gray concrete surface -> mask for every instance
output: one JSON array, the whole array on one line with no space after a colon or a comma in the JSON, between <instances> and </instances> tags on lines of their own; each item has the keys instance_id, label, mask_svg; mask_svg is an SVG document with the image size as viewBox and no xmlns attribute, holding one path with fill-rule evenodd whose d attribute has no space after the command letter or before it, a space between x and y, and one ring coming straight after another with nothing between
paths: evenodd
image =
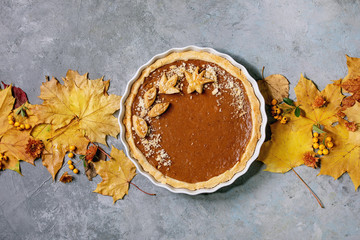
<instances>
[{"instance_id":1,"label":"gray concrete surface","mask_svg":"<svg viewBox=\"0 0 360 240\"><path fill-rule=\"evenodd\" d=\"M229 54L248 68L255 78L259 78L262 66L266 66L266 75L277 73L285 74L291 82L292 89L302 73L314 80L321 89L331 80L339 79L346 74L345 54L360 57L360 3L355 0L321 0L277 1L266 0L242 1L119 1L115 3L108 1L8 1L0 0L0 80L22 87L28 94L31 103L39 103L40 85L46 75L62 77L70 67L83 73L88 71L93 79L104 75L111 80L110 93L122 94L126 83L140 66L156 54L171 48L189 45L208 46ZM254 163L248 173L232 185L213 194L194 196L175 194L152 185L144 176L137 175L133 181L147 191L157 193L156 198L146 195L132 187L125 199L113 204L111 197L102 196L92 192L100 180L99 176L91 183L81 174L74 182L67 185L54 181L38 159L35 166L21 162L23 177L12 171L0 172L0 239L360 239L360 198L347 174L336 181L327 176L317 176L318 170L302 167L296 169L319 196L327 208L321 209L305 187L293 173L279 174L264 172L264 166L258 162ZM122 149L120 140L111 138L108 143Z\"/></svg>"}]
</instances>

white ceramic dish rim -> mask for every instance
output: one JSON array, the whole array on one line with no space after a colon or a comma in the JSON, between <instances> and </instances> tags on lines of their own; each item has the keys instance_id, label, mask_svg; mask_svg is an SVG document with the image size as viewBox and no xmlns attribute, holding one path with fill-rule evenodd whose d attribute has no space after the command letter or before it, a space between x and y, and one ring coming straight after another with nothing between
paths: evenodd
<instances>
[{"instance_id":1,"label":"white ceramic dish rim","mask_svg":"<svg viewBox=\"0 0 360 240\"><path fill-rule=\"evenodd\" d=\"M226 54L217 51L211 48L204 48L191 45L181 48L172 48L165 52L156 55L146 63L140 67L132 78L127 84L125 91L120 102L120 111L119 115L118 120L120 127L120 138L125 148L126 153L129 158L135 165L140 173L149 179L155 185L166 189L172 192L177 193L182 193L190 195L196 195L204 193L212 193L223 187L231 185L234 181L247 172L251 164L255 161L259 154L261 146L265 139L265 131L267 120L265 109L265 102L256 82L250 75L244 66L236 62L233 58ZM212 188L208 188L195 190L191 190L180 188L175 188L167 184L160 183L156 180L147 172L143 170L143 169L136 159L132 158L130 154L129 146L126 140L125 133L125 126L122 120L124 116L125 112L124 104L130 92L132 85L138 78L142 72L145 68L153 63L157 60L166 56L173 52L177 52L190 51L203 51L211 53L222 57L228 60L235 66L242 70L245 75L252 85L255 93L260 102L260 108L262 120L261 129L261 136L257 144L253 155L247 163L245 168L241 171L237 173L228 181L219 184Z\"/></svg>"}]
</instances>

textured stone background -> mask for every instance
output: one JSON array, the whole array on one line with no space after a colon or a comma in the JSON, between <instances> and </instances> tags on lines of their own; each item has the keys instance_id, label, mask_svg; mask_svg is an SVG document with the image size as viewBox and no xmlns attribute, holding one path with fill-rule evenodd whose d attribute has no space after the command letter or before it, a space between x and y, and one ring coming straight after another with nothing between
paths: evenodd
<instances>
[{"instance_id":1,"label":"textured stone background","mask_svg":"<svg viewBox=\"0 0 360 240\"><path fill-rule=\"evenodd\" d=\"M357 0L317 1L285 1L257 0L244 2L232 1L121 1L114 3L103 1L0 1L0 80L22 87L28 94L31 103L39 103L40 86L46 75L62 77L70 67L83 73L88 71L93 79L104 75L111 80L110 93L122 94L127 81L132 77L138 67L146 62L154 55L170 48L189 45L208 46L229 54L249 69L254 78L259 78L262 66L266 66L266 75L277 73L285 74L292 83L291 95L301 72L316 82L321 90L331 80L338 79L346 75L345 54L360 57L360 4ZM256 161L248 173L232 185L213 194L194 196L175 194L154 186L143 176L137 175L133 181L147 191L157 193L157 197L149 197L131 186L129 196L113 205L112 198L92 193L100 179L90 182L83 175L79 175L74 182L67 185L52 181L51 176L38 160L35 167L26 163L21 164L23 177L12 171L0 172L0 239L239 239L360 239L360 198L347 174L336 181L327 176L316 176L319 171L304 167L296 168L301 175L321 198L326 207L322 209L295 175L291 172L283 175L264 172L264 166ZM116 139L109 139L109 144L122 148L120 141Z\"/></svg>"}]
</instances>

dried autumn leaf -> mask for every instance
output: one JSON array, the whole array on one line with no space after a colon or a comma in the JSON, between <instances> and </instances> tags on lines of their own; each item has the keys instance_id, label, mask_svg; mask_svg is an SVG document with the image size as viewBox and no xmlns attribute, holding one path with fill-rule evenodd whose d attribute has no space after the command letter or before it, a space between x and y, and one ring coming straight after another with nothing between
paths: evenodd
<instances>
[{"instance_id":1,"label":"dried autumn leaf","mask_svg":"<svg viewBox=\"0 0 360 240\"><path fill-rule=\"evenodd\" d=\"M348 72L348 73L341 82L341 86L344 90L353 94L352 96L354 100L356 100L360 102L360 58L356 58L350 57L346 55L347 60Z\"/></svg>"},{"instance_id":2,"label":"dried autumn leaf","mask_svg":"<svg viewBox=\"0 0 360 240\"><path fill-rule=\"evenodd\" d=\"M89 141L84 137L84 133L78 129L69 127L67 129L66 127L56 130L55 131L51 124L40 124L33 128L30 134L35 138L43 141L45 148L42 155L42 163L48 170L51 174L54 180L57 173L62 166L65 155L68 150L70 145L76 146L76 153L81 154L85 154Z\"/></svg>"},{"instance_id":3,"label":"dried autumn leaf","mask_svg":"<svg viewBox=\"0 0 360 240\"><path fill-rule=\"evenodd\" d=\"M159 93L172 94L178 93L181 91L175 87L178 77L175 73L170 79L167 79L166 74L164 73L160 80L159 85Z\"/></svg>"},{"instance_id":4,"label":"dried autumn leaf","mask_svg":"<svg viewBox=\"0 0 360 240\"><path fill-rule=\"evenodd\" d=\"M270 141L264 143L259 156L259 160L265 163L266 167L265 171L284 173L304 163L303 156L306 152L312 151L312 140L311 129L305 132L299 131L294 131L294 125L291 121L285 125L278 123L272 124L271 127L272 137Z\"/></svg>"},{"instance_id":5,"label":"dried autumn leaf","mask_svg":"<svg viewBox=\"0 0 360 240\"><path fill-rule=\"evenodd\" d=\"M88 162L93 161L94 157L95 157L98 151L98 147L96 146L89 146L89 147L86 152L85 156L85 160Z\"/></svg>"},{"instance_id":6,"label":"dried autumn leaf","mask_svg":"<svg viewBox=\"0 0 360 240\"><path fill-rule=\"evenodd\" d=\"M324 106L326 102L324 98L321 96L317 96L314 101L313 103L313 107L315 108L319 108Z\"/></svg>"},{"instance_id":7,"label":"dried autumn leaf","mask_svg":"<svg viewBox=\"0 0 360 240\"><path fill-rule=\"evenodd\" d=\"M89 164L88 162L85 168L85 173L89 181L92 181L93 178L97 176L97 173L93 162L89 162Z\"/></svg>"},{"instance_id":8,"label":"dried autumn leaf","mask_svg":"<svg viewBox=\"0 0 360 240\"><path fill-rule=\"evenodd\" d=\"M347 109L344 112L346 115L349 121L353 121L352 122L357 125L353 127L354 132L349 132L349 137L348 141L356 145L359 145L360 141L360 128L359 130L360 124L360 103L357 102L354 106Z\"/></svg>"},{"instance_id":9,"label":"dried autumn leaf","mask_svg":"<svg viewBox=\"0 0 360 240\"><path fill-rule=\"evenodd\" d=\"M40 122L52 124L54 131L63 128L71 128L83 131L88 138L92 141L101 143L106 145L106 134L115 137L119 134L119 126L116 119L112 114L119 109L119 102L122 97L115 95L107 95L108 83L101 79L89 80L86 74L82 76L76 72L69 70L65 79L63 79L64 85L60 84L59 81L54 78L42 84L40 98L45 101L40 105L35 105L33 112L38 118Z\"/></svg>"},{"instance_id":10,"label":"dried autumn leaf","mask_svg":"<svg viewBox=\"0 0 360 240\"><path fill-rule=\"evenodd\" d=\"M336 136L333 140L336 147L332 149L328 155L322 157L321 163L321 167L319 175L327 175L331 176L335 179L337 179L346 172L349 174L352 181L356 190L360 184L360 165L359 161L360 151L360 144L359 140L356 144L349 136L350 132L343 126L339 124L334 127L327 130L331 135ZM357 130L357 135L360 135L360 134ZM359 136L356 137L359 139Z\"/></svg>"},{"instance_id":11,"label":"dried autumn leaf","mask_svg":"<svg viewBox=\"0 0 360 240\"><path fill-rule=\"evenodd\" d=\"M347 96L349 97L345 97L342 102L342 107L345 109L353 106L356 102L356 100L352 97L354 96Z\"/></svg>"},{"instance_id":12,"label":"dried autumn leaf","mask_svg":"<svg viewBox=\"0 0 360 240\"><path fill-rule=\"evenodd\" d=\"M170 104L171 103L158 103L160 104L156 104L148 113L148 116L151 117L155 117L160 115L164 113L168 108Z\"/></svg>"},{"instance_id":13,"label":"dried autumn leaf","mask_svg":"<svg viewBox=\"0 0 360 240\"><path fill-rule=\"evenodd\" d=\"M283 99L289 97L289 82L285 76L278 74L274 74L269 76L262 80L258 81L259 88L265 100L266 104L271 105L271 103L272 99L276 99L278 102L282 102Z\"/></svg>"},{"instance_id":14,"label":"dried autumn leaf","mask_svg":"<svg viewBox=\"0 0 360 240\"><path fill-rule=\"evenodd\" d=\"M73 178L72 176L67 173L69 172L64 172L62 176L60 177L59 181L65 183L67 183L72 182Z\"/></svg>"},{"instance_id":15,"label":"dried autumn leaf","mask_svg":"<svg viewBox=\"0 0 360 240\"><path fill-rule=\"evenodd\" d=\"M21 131L17 130L14 126L8 124L8 116L12 111L15 99L12 97L11 86L5 89L0 91L0 126L1 124L0 133L0 152L4 154L10 159L6 161L2 161L2 169L10 169L20 173L20 169L19 160L22 160L32 164L34 164L35 157L29 155L26 151L26 146L29 140L32 139L28 131Z\"/></svg>"},{"instance_id":16,"label":"dried autumn leaf","mask_svg":"<svg viewBox=\"0 0 360 240\"><path fill-rule=\"evenodd\" d=\"M135 115L132 116L132 121L134 129L138 136L144 139L148 132L148 128L147 124L145 120Z\"/></svg>"},{"instance_id":17,"label":"dried autumn leaf","mask_svg":"<svg viewBox=\"0 0 360 240\"><path fill-rule=\"evenodd\" d=\"M147 91L145 92L144 97L144 102L145 108L149 108L152 105L156 98L157 92L157 91L156 87L153 87L151 88Z\"/></svg>"},{"instance_id":18,"label":"dried autumn leaf","mask_svg":"<svg viewBox=\"0 0 360 240\"><path fill-rule=\"evenodd\" d=\"M13 96L15 99L15 106L13 107L17 108L24 104L24 103L28 102L28 99L26 93L20 88L12 86L12 90ZM5 89L6 88L11 85L5 84L3 81L2 83Z\"/></svg>"},{"instance_id":19,"label":"dried autumn leaf","mask_svg":"<svg viewBox=\"0 0 360 240\"><path fill-rule=\"evenodd\" d=\"M108 195L113 197L113 201L114 203L118 200L123 198L128 192L130 182L136 174L136 168L134 164L127 158L124 152L112 147L111 155L112 159L105 161L100 161L94 163L96 171L102 178L102 182L98 184L94 192L99 193L103 195Z\"/></svg>"}]
</instances>

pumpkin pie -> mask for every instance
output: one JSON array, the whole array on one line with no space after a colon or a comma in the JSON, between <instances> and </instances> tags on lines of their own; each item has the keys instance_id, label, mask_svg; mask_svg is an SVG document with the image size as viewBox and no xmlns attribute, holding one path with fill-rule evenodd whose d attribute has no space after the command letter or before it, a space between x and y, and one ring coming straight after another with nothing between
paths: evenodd
<instances>
[{"instance_id":1,"label":"pumpkin pie","mask_svg":"<svg viewBox=\"0 0 360 240\"><path fill-rule=\"evenodd\" d=\"M260 137L260 128L262 120L260 112L260 103L250 83L243 72L224 58L207 52L189 51L171 53L147 66L132 85L130 93L125 102L125 114L123 120L126 131L125 137L128 144L131 156L136 159L143 169L159 182L178 188L193 190L208 188L212 188L221 183L228 181L237 173L243 170L254 153L256 145Z\"/></svg>"}]
</instances>

